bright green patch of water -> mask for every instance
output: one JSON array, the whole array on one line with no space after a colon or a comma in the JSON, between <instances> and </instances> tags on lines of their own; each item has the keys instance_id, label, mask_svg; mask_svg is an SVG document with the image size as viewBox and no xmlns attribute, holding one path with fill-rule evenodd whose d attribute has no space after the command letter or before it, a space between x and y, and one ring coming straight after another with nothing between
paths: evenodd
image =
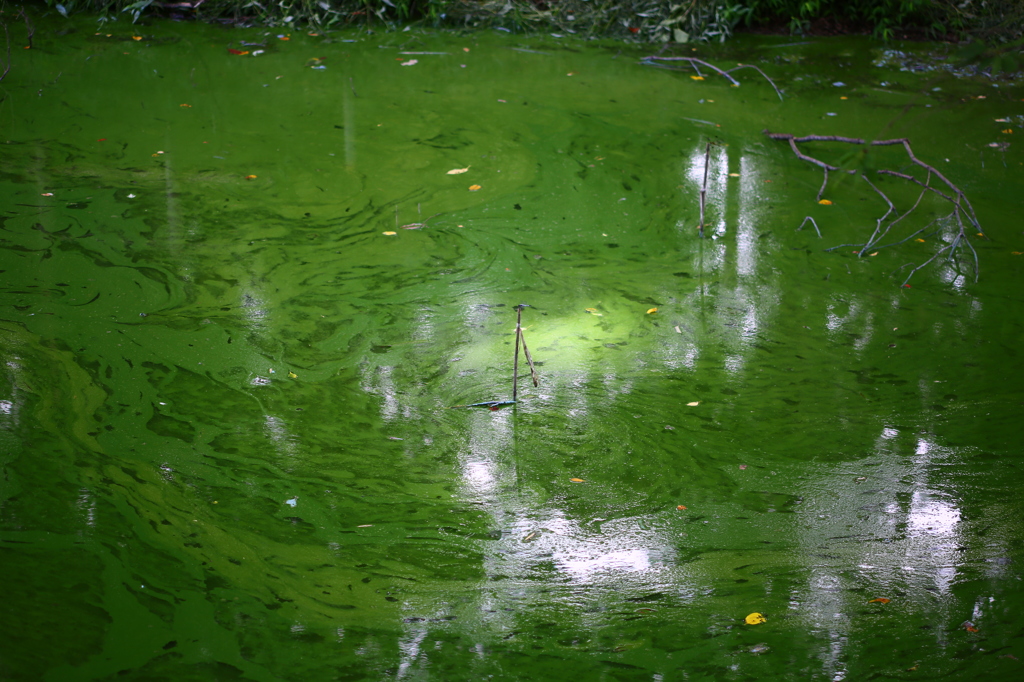
<instances>
[{"instance_id":1,"label":"bright green patch of water","mask_svg":"<svg viewBox=\"0 0 1024 682\"><path fill-rule=\"evenodd\" d=\"M787 45L776 39L690 53L717 64L758 63L786 93L784 102L751 70L736 72L741 83L642 66L632 48L616 44L500 34L277 35L171 23L142 26L40 25L33 50L16 50L0 106L2 148L0 457L1 677L6 680L512 680L964 679L977 674L1019 675L1022 630L1020 393L1022 233L1016 218L1022 156L1013 144L1024 109L1019 86L951 75L918 47L897 56L860 39ZM906 273L952 240L953 222L940 220L925 238L862 257L833 245L866 240L887 206L865 181L834 175L818 205L821 172L760 131L912 140L914 152L966 192L990 241L970 235L981 265L977 285L967 255L958 271L940 257L900 288ZM517 303L541 384L522 379L515 408L448 409L454 405L509 399ZM949 212L944 199L930 194L900 228L900 238ZM874 180L904 213L919 189L891 176ZM696 236L706 141L710 141L707 238ZM901 147L871 151L873 166L913 172ZM802 149L833 164L851 150L812 142Z\"/></svg>"}]
</instances>

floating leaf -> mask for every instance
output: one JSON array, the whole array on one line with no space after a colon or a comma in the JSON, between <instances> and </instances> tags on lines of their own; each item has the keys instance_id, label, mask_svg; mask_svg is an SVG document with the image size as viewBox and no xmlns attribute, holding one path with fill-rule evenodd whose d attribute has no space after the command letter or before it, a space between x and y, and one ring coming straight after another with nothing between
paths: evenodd
<instances>
[{"instance_id":1,"label":"floating leaf","mask_svg":"<svg viewBox=\"0 0 1024 682\"><path fill-rule=\"evenodd\" d=\"M890 603L891 600L887 598L876 598L869 600L868 603L875 603L886 604Z\"/></svg>"},{"instance_id":2,"label":"floating leaf","mask_svg":"<svg viewBox=\"0 0 1024 682\"><path fill-rule=\"evenodd\" d=\"M584 482L584 479L576 478L571 478L570 481L573 482Z\"/></svg>"},{"instance_id":3,"label":"floating leaf","mask_svg":"<svg viewBox=\"0 0 1024 682\"><path fill-rule=\"evenodd\" d=\"M469 191L477 191L483 188L479 185L474 184L469 187Z\"/></svg>"},{"instance_id":4,"label":"floating leaf","mask_svg":"<svg viewBox=\"0 0 1024 682\"><path fill-rule=\"evenodd\" d=\"M687 403L687 406L697 406L700 404L699 401L695 401Z\"/></svg>"},{"instance_id":5,"label":"floating leaf","mask_svg":"<svg viewBox=\"0 0 1024 682\"><path fill-rule=\"evenodd\" d=\"M755 612L745 617L745 621L747 624L754 625L763 623L767 620L761 613Z\"/></svg>"},{"instance_id":6,"label":"floating leaf","mask_svg":"<svg viewBox=\"0 0 1024 682\"><path fill-rule=\"evenodd\" d=\"M652 314L657 312L658 310L658 308L654 307L656 308L651 308L646 311L646 314Z\"/></svg>"},{"instance_id":7,"label":"floating leaf","mask_svg":"<svg viewBox=\"0 0 1024 682\"><path fill-rule=\"evenodd\" d=\"M468 171L469 167L464 168L448 170L446 174L451 175L455 175L464 173Z\"/></svg>"},{"instance_id":8,"label":"floating leaf","mask_svg":"<svg viewBox=\"0 0 1024 682\"><path fill-rule=\"evenodd\" d=\"M397 234L397 232L393 231L385 231L381 234L388 236L393 236Z\"/></svg>"},{"instance_id":9,"label":"floating leaf","mask_svg":"<svg viewBox=\"0 0 1024 682\"><path fill-rule=\"evenodd\" d=\"M683 505L678 505L676 509L681 511L683 510L687 510L687 507Z\"/></svg>"},{"instance_id":10,"label":"floating leaf","mask_svg":"<svg viewBox=\"0 0 1024 682\"><path fill-rule=\"evenodd\" d=\"M825 199L823 199L817 202L821 205L832 205L832 201Z\"/></svg>"}]
</instances>

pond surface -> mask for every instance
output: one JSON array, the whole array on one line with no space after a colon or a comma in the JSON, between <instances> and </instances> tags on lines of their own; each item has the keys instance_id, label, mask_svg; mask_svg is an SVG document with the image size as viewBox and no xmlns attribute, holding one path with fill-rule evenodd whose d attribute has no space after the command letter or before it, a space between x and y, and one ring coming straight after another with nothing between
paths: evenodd
<instances>
[{"instance_id":1,"label":"pond surface","mask_svg":"<svg viewBox=\"0 0 1024 682\"><path fill-rule=\"evenodd\" d=\"M2 84L0 399L0 560L3 570L0 675L4 680L816 680L1016 678L1024 658L1022 391L1024 235L1020 224L1022 88L940 67L932 45L882 47L864 40L749 39L687 52L715 64L757 63L783 91L784 100L752 69L735 72L739 88L702 66L701 75L641 65L641 48L568 37L410 32L324 35L166 23L37 22L32 50L12 23L13 68ZM915 155L965 192L987 239L965 230L981 264L978 282L962 241L952 265L943 254L901 286L907 274L956 238L948 200L929 192L889 236L902 245L856 254L888 207L867 181L833 172L819 205L822 171L761 132L911 139ZM534 388L521 355L518 403L495 410L451 406L510 400L518 305L540 384ZM913 206L920 188L896 176L870 175L901 216ZM867 165L927 178L899 146L871 150ZM860 147L814 141L802 152L835 164ZM696 232L708 153L706 238Z\"/></svg>"}]
</instances>

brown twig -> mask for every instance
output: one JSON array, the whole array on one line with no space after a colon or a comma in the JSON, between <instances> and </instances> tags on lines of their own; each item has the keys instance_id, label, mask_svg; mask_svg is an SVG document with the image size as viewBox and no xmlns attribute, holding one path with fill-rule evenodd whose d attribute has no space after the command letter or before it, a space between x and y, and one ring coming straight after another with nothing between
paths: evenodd
<instances>
[{"instance_id":1,"label":"brown twig","mask_svg":"<svg viewBox=\"0 0 1024 682\"><path fill-rule=\"evenodd\" d=\"M664 57L655 55L652 55L641 58L641 63L662 68L674 68L669 66L663 66L655 62L674 61L683 61L689 63L701 78L703 77L699 69L698 65L702 65L714 71L720 75L726 78L735 86L740 86L740 82L731 75L731 72L745 68L753 68L769 82L781 100L783 99L782 93L771 78L766 75L761 69L756 66L748 64L740 64L733 68L728 70L724 70L714 65L694 57Z\"/></svg>"},{"instance_id":2,"label":"brown twig","mask_svg":"<svg viewBox=\"0 0 1024 682\"><path fill-rule=\"evenodd\" d=\"M821 197L827 184L829 171L840 171L851 174L857 174L856 169L843 169L806 154L800 148L798 144L808 142L837 142L872 147L893 146L902 145L910 161L927 172L926 180L922 181L913 175L889 169L878 169L875 174L896 177L913 183L923 188L913 206L904 215L898 215L887 224L884 223L892 213L898 213L890 198L862 172L861 177L881 196L888 206L888 210L877 220L875 230L864 244L844 244L825 250L830 251L847 246L858 246L858 256L862 257L872 248L885 248L902 244L931 226L936 220L905 239L878 247L874 246L892 230L894 226L916 210L926 193L933 193L952 204L953 210L947 218L952 217L956 219L957 231L951 241L941 248L929 259L913 269L904 284L919 270L933 261L941 254L948 252L947 259L958 272L957 251L965 243L974 257L974 280L978 281L979 267L977 253L970 241L965 221L977 232L979 237L985 236L972 205L960 189L933 166L922 161L916 157L907 138L867 141L863 139L838 136L809 135L800 137L783 133L775 133L765 130L764 134L772 139L787 141L795 156L822 169L825 178L816 199L821 202ZM946 185L946 192L934 187L930 184L933 175Z\"/></svg>"}]
</instances>

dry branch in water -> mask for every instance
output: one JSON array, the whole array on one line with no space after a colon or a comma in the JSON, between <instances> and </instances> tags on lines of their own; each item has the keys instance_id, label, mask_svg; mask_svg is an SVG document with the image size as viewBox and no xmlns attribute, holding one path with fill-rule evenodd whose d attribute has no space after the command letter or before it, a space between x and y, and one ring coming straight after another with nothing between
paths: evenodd
<instances>
[{"instance_id":1,"label":"dry branch in water","mask_svg":"<svg viewBox=\"0 0 1024 682\"><path fill-rule=\"evenodd\" d=\"M978 281L979 267L978 256L970 240L968 224L980 238L985 236L971 204L962 191L934 167L919 160L914 154L908 139L901 138L868 142L859 138L812 135L797 137L791 134L764 132L771 139L788 141L791 149L797 158L822 168L824 176L816 201L820 201L828 181L829 171L839 171L854 175L858 171L851 169L842 169L803 153L798 145L807 142L835 142L874 147L902 145L912 163L925 170L927 174L924 181L912 175L888 169L876 170L877 174L898 177L921 187L921 191L913 206L901 216L887 195L873 183L864 172L860 175L886 203L888 208L884 215L876 220L876 228L864 244L841 244L825 251L851 246L858 247L858 257L863 257L872 249L878 250L902 244L916 237L936 223L954 219L957 229L950 239L927 260L913 268L903 282L904 287L916 272L926 266L945 253L947 262L959 273L958 253L965 244L973 258L974 281ZM932 192L953 205L950 213L934 220L900 240L879 246L879 242L899 223L916 209L925 195ZM945 189L936 188L930 185L933 176L945 184ZM901 266L900 271L913 263ZM896 214L887 224L890 215ZM941 230L939 226L932 234Z\"/></svg>"},{"instance_id":2,"label":"dry branch in water","mask_svg":"<svg viewBox=\"0 0 1024 682\"><path fill-rule=\"evenodd\" d=\"M653 55L641 58L641 63L647 65L675 70L680 70L673 66L663 65L657 62L686 62L691 65L699 77L704 78L698 66L702 65L728 79L733 85L738 87L740 83L730 74L735 71L747 68L753 69L766 79L776 92L780 100L784 99L782 93L772 80L758 66L747 64L740 64L728 70L723 70L705 61L692 57L665 57Z\"/></svg>"}]
</instances>

